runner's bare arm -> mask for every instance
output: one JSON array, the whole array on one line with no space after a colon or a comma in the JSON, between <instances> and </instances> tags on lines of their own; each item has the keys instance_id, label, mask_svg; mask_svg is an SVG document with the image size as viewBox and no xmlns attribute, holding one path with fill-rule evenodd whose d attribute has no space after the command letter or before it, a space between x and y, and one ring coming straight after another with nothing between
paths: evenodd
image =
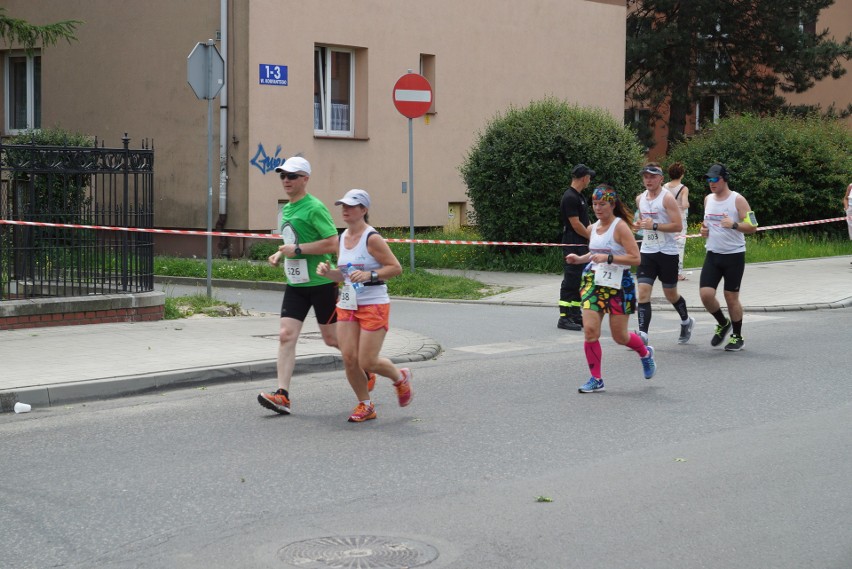
<instances>
[{"instance_id":1,"label":"runner's bare arm","mask_svg":"<svg viewBox=\"0 0 852 569\"><path fill-rule=\"evenodd\" d=\"M614 240L618 243L625 249L625 255L617 255L613 257L613 263L623 265L640 265L641 259L638 245L630 227L625 223L619 223L615 230Z\"/></svg>"}]
</instances>

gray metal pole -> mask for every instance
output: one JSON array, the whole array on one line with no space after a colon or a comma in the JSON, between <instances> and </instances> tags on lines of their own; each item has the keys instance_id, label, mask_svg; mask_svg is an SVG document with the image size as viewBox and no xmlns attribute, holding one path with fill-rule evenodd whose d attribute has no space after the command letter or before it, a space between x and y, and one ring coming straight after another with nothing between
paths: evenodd
<instances>
[{"instance_id":1,"label":"gray metal pole","mask_svg":"<svg viewBox=\"0 0 852 569\"><path fill-rule=\"evenodd\" d=\"M413 134L412 119L408 118L409 142L409 185L408 189L409 197L410 221L410 239L413 241L415 237L414 226L414 195L413 172ZM412 274L415 270L415 263L414 242L410 243L410 266Z\"/></svg>"},{"instance_id":2,"label":"gray metal pole","mask_svg":"<svg viewBox=\"0 0 852 569\"><path fill-rule=\"evenodd\" d=\"M207 92L208 108L207 124L208 132L207 183L208 187L207 204L207 266L207 294L208 298L212 298L212 235L208 234L212 231L212 198L213 194L212 179L213 143L212 110L213 74L212 55L213 45L213 41L209 40L207 46L206 52L208 68L208 88Z\"/></svg>"}]
</instances>

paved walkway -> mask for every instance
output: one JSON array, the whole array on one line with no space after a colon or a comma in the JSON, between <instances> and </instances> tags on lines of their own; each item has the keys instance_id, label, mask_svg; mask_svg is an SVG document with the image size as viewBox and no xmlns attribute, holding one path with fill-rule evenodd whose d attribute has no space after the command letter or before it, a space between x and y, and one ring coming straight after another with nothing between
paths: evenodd
<instances>
[{"instance_id":1,"label":"paved walkway","mask_svg":"<svg viewBox=\"0 0 852 569\"><path fill-rule=\"evenodd\" d=\"M277 346L277 315L225 318L201 318L143 323L91 325L0 331L0 411L10 411L17 400L28 403L35 408L81 400L103 398L162 388L206 384L217 381L249 380L274 377ZM852 307L852 256L748 265L740 297L747 312L830 309ZM553 307L557 305L561 276L471 271L439 271L446 274L460 274L487 284L511 287L509 291L474 302ZM337 351L322 343L315 320L308 319L299 343L296 373L343 368ZM441 348L436 342L417 333L396 328L387 335L382 353L397 363L428 360L439 355ZM702 309L698 294L699 270L694 270L679 287L690 309ZM657 285L653 301L656 308L672 310Z\"/></svg>"}]
</instances>

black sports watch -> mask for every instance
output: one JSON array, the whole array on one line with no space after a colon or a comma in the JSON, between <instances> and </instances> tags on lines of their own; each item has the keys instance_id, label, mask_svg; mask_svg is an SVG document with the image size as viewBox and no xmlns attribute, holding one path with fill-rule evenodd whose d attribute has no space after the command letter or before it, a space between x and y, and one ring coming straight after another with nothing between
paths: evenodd
<instances>
[{"instance_id":1,"label":"black sports watch","mask_svg":"<svg viewBox=\"0 0 852 569\"><path fill-rule=\"evenodd\" d=\"M294 253L297 255L301 255L302 253L302 249L297 245L294 250Z\"/></svg>"},{"instance_id":2,"label":"black sports watch","mask_svg":"<svg viewBox=\"0 0 852 569\"><path fill-rule=\"evenodd\" d=\"M656 231L658 228L658 223L653 223L652 228L652 230Z\"/></svg>"}]
</instances>

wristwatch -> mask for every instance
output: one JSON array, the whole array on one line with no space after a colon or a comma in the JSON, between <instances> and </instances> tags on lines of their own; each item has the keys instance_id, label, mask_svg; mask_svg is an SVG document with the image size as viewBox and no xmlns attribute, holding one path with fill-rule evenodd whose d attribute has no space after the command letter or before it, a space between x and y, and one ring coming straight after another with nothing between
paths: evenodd
<instances>
[{"instance_id":1,"label":"wristwatch","mask_svg":"<svg viewBox=\"0 0 852 569\"><path fill-rule=\"evenodd\" d=\"M658 227L658 223L653 223L652 228L652 230L656 231Z\"/></svg>"},{"instance_id":2,"label":"wristwatch","mask_svg":"<svg viewBox=\"0 0 852 569\"><path fill-rule=\"evenodd\" d=\"M294 250L294 253L297 255L301 255L302 253L302 249L297 245Z\"/></svg>"},{"instance_id":3,"label":"wristwatch","mask_svg":"<svg viewBox=\"0 0 852 569\"><path fill-rule=\"evenodd\" d=\"M374 283L378 281L378 275L376 271L371 271L370 274L370 282Z\"/></svg>"},{"instance_id":4,"label":"wristwatch","mask_svg":"<svg viewBox=\"0 0 852 569\"><path fill-rule=\"evenodd\" d=\"M738 222L734 222L731 227L733 230L737 230L738 228L739 223Z\"/></svg>"}]
</instances>

